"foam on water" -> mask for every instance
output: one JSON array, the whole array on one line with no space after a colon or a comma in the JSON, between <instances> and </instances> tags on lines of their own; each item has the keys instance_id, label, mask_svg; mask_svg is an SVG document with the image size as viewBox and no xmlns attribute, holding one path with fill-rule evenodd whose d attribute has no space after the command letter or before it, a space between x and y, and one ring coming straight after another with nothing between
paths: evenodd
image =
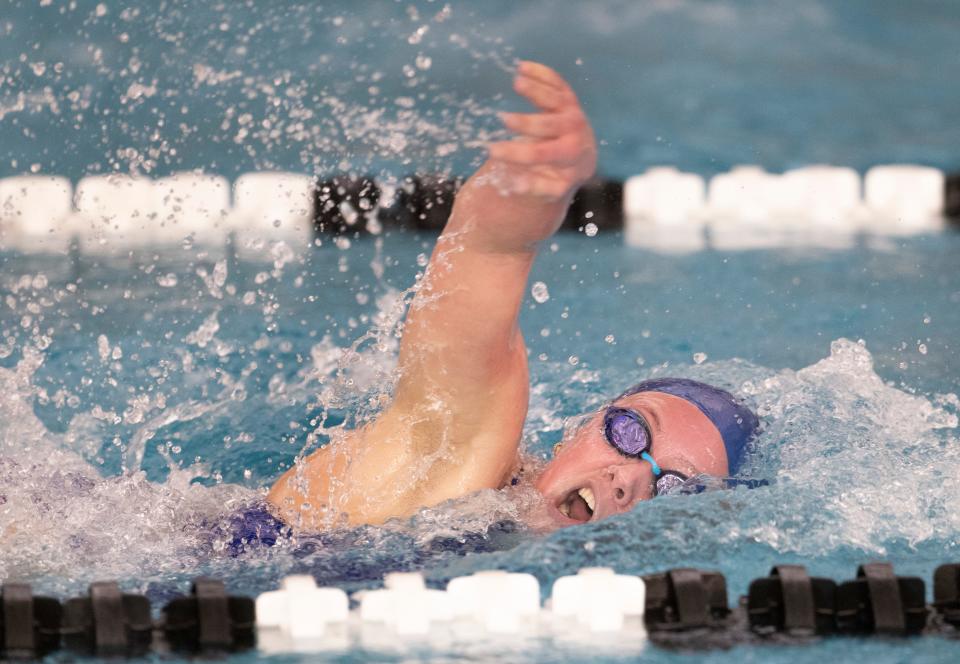
<instances>
[{"instance_id":1,"label":"foam on water","mask_svg":"<svg viewBox=\"0 0 960 664\"><path fill-rule=\"evenodd\" d=\"M764 470L775 468L784 492L795 492L806 500L818 498L818 508L804 510L811 517L799 528L751 528L751 535L773 546L811 556L835 546L856 546L879 556L888 555L891 544L901 542L910 547L941 539L945 533L956 533L960 524L960 448L956 434L958 398L952 394L930 398L908 394L884 383L873 370L871 356L862 345L843 340L832 343L831 357L793 374L775 376L753 385L762 411L771 421L767 435L769 441L782 441L779 446L771 445L755 461Z\"/></svg>"},{"instance_id":2,"label":"foam on water","mask_svg":"<svg viewBox=\"0 0 960 664\"><path fill-rule=\"evenodd\" d=\"M942 244L906 246L895 256L866 251L817 260L771 256L769 263L731 266L723 254L670 260L624 250L616 239L560 238L537 266L552 296L531 301L523 322L531 348L532 399L524 433L525 475L516 486L466 497L377 528L340 529L238 554L230 521L295 460L372 417L385 406L393 388L402 318L429 245L408 236L326 245L303 254L278 246L264 263L243 262L192 247L117 261L78 257L74 262L10 254L3 256L0 390L0 576L25 578L55 592L78 592L94 578L117 577L163 594L197 573L219 573L247 593L269 589L284 573L305 572L349 589L374 586L386 571L424 569L433 581L489 567L531 571L545 583L582 566L604 564L632 574L683 564L720 568L738 590L775 560L802 560L818 573L844 578L862 558L889 556L924 574L955 550L960 530L958 400L946 379L942 393L919 393L881 378L874 350L888 373L908 357L952 363L939 342L938 326L953 327L950 299L959 289L937 268ZM539 501L528 480L562 435L566 419L595 408L634 382L655 375L684 375L729 388L753 403L765 425L745 473L771 482L767 487L658 499L610 520L544 536L531 519ZM753 319L777 330L777 318L818 322L824 306L803 290L786 311L781 294L834 273L830 260L849 267L840 295L865 308L880 302L904 322L903 295L887 284L904 279L917 303L926 355L905 344L891 359L892 340L915 336L905 323L888 331L870 317L855 320L872 341L836 340L827 357L797 370L721 358L751 352ZM722 327L690 337L703 306L722 317L728 277L751 308L742 330L730 314ZM818 348L819 326L781 334L781 347ZM760 276L757 289L731 268ZM703 304L689 302L688 291L708 296ZM176 274L175 285L156 279Z\"/></svg>"},{"instance_id":3,"label":"foam on water","mask_svg":"<svg viewBox=\"0 0 960 664\"><path fill-rule=\"evenodd\" d=\"M171 468L168 480L161 484L148 481L143 471L139 470L106 478L84 459L82 451L89 441L90 418L78 417L71 429L60 435L49 431L33 413L34 390L30 379L43 360L39 353L29 348L14 369L0 368L0 383L4 395L0 425L0 500L3 512L0 527L0 577L39 579L56 586L83 570L120 578L137 576L146 566L161 572L188 569L199 564L201 546L210 536L200 526L221 519L224 506L249 503L251 491L235 485L208 487L189 483L204 472L201 466L184 469ZM202 416L214 410L216 404L206 404L187 414L182 406L172 407L164 416L164 422ZM159 427L155 421L147 421L138 433L145 435Z\"/></svg>"},{"instance_id":4,"label":"foam on water","mask_svg":"<svg viewBox=\"0 0 960 664\"><path fill-rule=\"evenodd\" d=\"M620 364L603 371L556 361L535 363L531 406L524 436L527 473L519 485L455 500L378 528L339 529L322 536L301 536L272 549L252 549L234 560L229 518L261 496L277 472L269 450L288 447L279 431L259 443L269 454L253 464L253 479L244 486L224 481L210 461L244 439L244 412L298 413L291 453L305 454L372 416L386 403L396 377L397 334L411 291L399 291L381 280L366 332L358 325L338 344L329 333L311 344L292 368L258 367L258 348L284 347L285 340L244 339L219 319L244 288L229 288L240 274L227 275L220 263L172 288L193 291L200 285L201 300L190 302L182 313L194 315L172 340L172 355L182 361L165 365L161 390L143 390L138 377L155 359L138 358L128 339L105 334L70 336L71 324L96 318L53 317L29 321L5 318L5 333L18 326L27 333L14 339L7 367L0 367L0 578L29 578L55 590L76 590L95 575L165 583L203 570L238 576L256 588L293 571L309 570L327 581L351 587L370 586L385 570L424 567L437 579L461 573L468 567L499 565L525 569L547 578L599 561L629 572L654 570L680 561L724 567L734 561L792 556L833 565L858 555L886 556L897 552L944 552L954 546L960 532L960 442L956 433L960 401L953 395L912 394L888 384L876 372L865 343L842 339L832 342L829 356L801 370L763 368L737 359L652 367L638 377L677 374L708 381L738 392L756 407L765 425L744 474L771 482L756 490L718 491L641 503L632 513L543 537L530 520L539 500L528 481L560 435L568 417L596 407L639 373ZM67 293L59 276L24 275L7 281L11 309L37 310L33 302L55 302ZM81 380L60 380L62 394L52 394L39 378L49 357L63 367L57 344L64 343L90 361L77 365ZM112 407L88 393L80 406L70 386L98 380L130 394ZM278 291L260 291L266 301L297 281L278 266L272 278ZM70 401L74 413L62 427L45 410ZM245 323L273 320L270 306ZM379 245L372 261L374 274L383 274ZM221 450L217 431L232 431ZM152 311L156 304L145 293L141 305ZM200 302L217 303L210 314ZM56 333L43 327L53 318Z\"/></svg>"}]
</instances>

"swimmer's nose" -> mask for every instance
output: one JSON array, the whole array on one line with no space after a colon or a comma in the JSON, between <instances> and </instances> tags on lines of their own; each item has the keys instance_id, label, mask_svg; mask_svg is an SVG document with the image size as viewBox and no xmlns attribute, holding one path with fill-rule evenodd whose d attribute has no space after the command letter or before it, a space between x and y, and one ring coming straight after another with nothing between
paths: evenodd
<instances>
[{"instance_id":1,"label":"swimmer's nose","mask_svg":"<svg viewBox=\"0 0 960 664\"><path fill-rule=\"evenodd\" d=\"M652 472L647 464L636 463L613 466L609 470L611 497L618 511L625 511L638 501L648 499L652 496Z\"/></svg>"}]
</instances>

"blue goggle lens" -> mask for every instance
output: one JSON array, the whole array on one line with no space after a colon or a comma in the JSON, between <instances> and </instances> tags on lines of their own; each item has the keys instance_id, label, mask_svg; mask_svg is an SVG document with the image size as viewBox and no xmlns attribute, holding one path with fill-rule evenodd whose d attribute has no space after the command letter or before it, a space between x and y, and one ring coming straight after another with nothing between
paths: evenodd
<instances>
[{"instance_id":1,"label":"blue goggle lens","mask_svg":"<svg viewBox=\"0 0 960 664\"><path fill-rule=\"evenodd\" d=\"M687 482L688 478L686 475L673 471L667 471L659 476L655 484L655 495L659 496L667 494L681 487Z\"/></svg>"},{"instance_id":2,"label":"blue goggle lens","mask_svg":"<svg viewBox=\"0 0 960 664\"><path fill-rule=\"evenodd\" d=\"M604 419L605 434L607 441L623 454L633 457L639 457L650 449L650 437L649 430L646 424L635 412L618 408L609 408L606 413Z\"/></svg>"}]
</instances>

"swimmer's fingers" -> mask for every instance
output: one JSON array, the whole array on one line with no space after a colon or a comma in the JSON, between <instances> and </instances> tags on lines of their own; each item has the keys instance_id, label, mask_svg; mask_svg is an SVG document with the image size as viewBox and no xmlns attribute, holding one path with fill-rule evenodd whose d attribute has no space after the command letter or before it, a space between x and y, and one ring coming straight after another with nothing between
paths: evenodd
<instances>
[{"instance_id":1,"label":"swimmer's fingers","mask_svg":"<svg viewBox=\"0 0 960 664\"><path fill-rule=\"evenodd\" d=\"M575 165L584 157L586 145L582 139L576 134L567 134L555 139L530 141L520 140L506 141L493 143L488 146L489 154L491 158L514 164L527 166L542 165L568 166Z\"/></svg>"},{"instance_id":2,"label":"swimmer's fingers","mask_svg":"<svg viewBox=\"0 0 960 664\"><path fill-rule=\"evenodd\" d=\"M533 104L542 110L549 111L557 111L567 106L576 104L576 98L569 89L561 89L520 73L514 81L514 90Z\"/></svg>"},{"instance_id":3,"label":"swimmer's fingers","mask_svg":"<svg viewBox=\"0 0 960 664\"><path fill-rule=\"evenodd\" d=\"M542 112L529 114L513 113L500 114L505 126L520 135L516 139L490 144L489 157L508 166L514 191L559 200L571 194L577 185L592 174L596 164L596 147L593 133L574 92L557 72L539 63L521 62L514 83L514 89Z\"/></svg>"},{"instance_id":4,"label":"swimmer's fingers","mask_svg":"<svg viewBox=\"0 0 960 664\"><path fill-rule=\"evenodd\" d=\"M561 92L573 95L573 90L561 75L551 68L543 64L531 61L520 61L518 68L518 74L531 78L557 89Z\"/></svg>"},{"instance_id":5,"label":"swimmer's fingers","mask_svg":"<svg viewBox=\"0 0 960 664\"><path fill-rule=\"evenodd\" d=\"M534 113L530 114L516 113L501 113L500 117L507 128L522 135L535 138L556 138L567 133L579 131L585 128L587 122L582 113L565 112L563 113Z\"/></svg>"}]
</instances>

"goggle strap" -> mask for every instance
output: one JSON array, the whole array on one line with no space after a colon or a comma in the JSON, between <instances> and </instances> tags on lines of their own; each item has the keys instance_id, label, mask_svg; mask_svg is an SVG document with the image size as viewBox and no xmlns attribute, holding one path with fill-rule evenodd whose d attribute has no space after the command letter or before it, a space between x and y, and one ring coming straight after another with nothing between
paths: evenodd
<instances>
[{"instance_id":1,"label":"goggle strap","mask_svg":"<svg viewBox=\"0 0 960 664\"><path fill-rule=\"evenodd\" d=\"M656 462L648 452L643 452L641 455L641 459L647 461L651 466L653 473L656 477L660 476L662 472L660 468Z\"/></svg>"}]
</instances>

